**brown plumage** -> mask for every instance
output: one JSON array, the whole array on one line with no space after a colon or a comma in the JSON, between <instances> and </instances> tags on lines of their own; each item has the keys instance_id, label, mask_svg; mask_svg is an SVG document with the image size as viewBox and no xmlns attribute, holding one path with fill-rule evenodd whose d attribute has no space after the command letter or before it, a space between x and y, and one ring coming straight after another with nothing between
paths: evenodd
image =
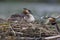
<instances>
[{"instance_id":1,"label":"brown plumage","mask_svg":"<svg viewBox=\"0 0 60 40\"><path fill-rule=\"evenodd\" d=\"M52 18L48 18L51 23L55 22L57 20L55 18L51 17Z\"/></svg>"},{"instance_id":2,"label":"brown plumage","mask_svg":"<svg viewBox=\"0 0 60 40\"><path fill-rule=\"evenodd\" d=\"M28 10L24 10L23 12L24 14L28 14L30 12Z\"/></svg>"}]
</instances>

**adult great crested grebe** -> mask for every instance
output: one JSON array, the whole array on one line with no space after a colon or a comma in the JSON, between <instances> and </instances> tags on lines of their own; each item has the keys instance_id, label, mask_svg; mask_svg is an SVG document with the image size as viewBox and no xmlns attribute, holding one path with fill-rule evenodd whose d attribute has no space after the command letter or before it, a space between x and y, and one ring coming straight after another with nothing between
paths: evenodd
<instances>
[{"instance_id":1,"label":"adult great crested grebe","mask_svg":"<svg viewBox=\"0 0 60 40\"><path fill-rule=\"evenodd\" d=\"M47 20L46 24L50 23L49 22L53 25L57 24L56 23L56 20L60 18L60 16L56 16L58 17L45 17Z\"/></svg>"},{"instance_id":2,"label":"adult great crested grebe","mask_svg":"<svg viewBox=\"0 0 60 40\"><path fill-rule=\"evenodd\" d=\"M57 28L58 33L60 33L60 30L57 24L56 20L59 18L60 18L60 16L56 16L58 17L47 17L48 19L46 23L49 23L49 21L51 25L55 25L56 30Z\"/></svg>"},{"instance_id":3,"label":"adult great crested grebe","mask_svg":"<svg viewBox=\"0 0 60 40\"><path fill-rule=\"evenodd\" d=\"M26 22L30 23L35 21L35 19L33 15L32 16L31 11L26 8L24 8L23 13L25 14L24 19Z\"/></svg>"}]
</instances>

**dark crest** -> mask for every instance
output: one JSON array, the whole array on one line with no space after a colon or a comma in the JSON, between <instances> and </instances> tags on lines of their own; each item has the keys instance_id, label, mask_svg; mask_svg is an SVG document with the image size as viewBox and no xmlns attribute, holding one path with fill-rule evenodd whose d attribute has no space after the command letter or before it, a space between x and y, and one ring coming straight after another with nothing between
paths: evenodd
<instances>
[{"instance_id":1,"label":"dark crest","mask_svg":"<svg viewBox=\"0 0 60 40\"><path fill-rule=\"evenodd\" d=\"M31 10L27 9L28 8L24 8L22 9L27 10L31 13L32 13Z\"/></svg>"}]
</instances>

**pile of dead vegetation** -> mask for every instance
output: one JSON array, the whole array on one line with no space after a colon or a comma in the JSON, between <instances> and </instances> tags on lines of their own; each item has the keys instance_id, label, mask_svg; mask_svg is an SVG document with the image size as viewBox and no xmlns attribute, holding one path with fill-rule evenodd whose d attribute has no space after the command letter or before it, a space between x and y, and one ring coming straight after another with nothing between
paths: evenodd
<instances>
[{"instance_id":1,"label":"pile of dead vegetation","mask_svg":"<svg viewBox=\"0 0 60 40\"><path fill-rule=\"evenodd\" d=\"M10 34L11 30L7 28L11 27L12 27L12 28L15 32L19 32L22 33L21 36L32 36L30 37L37 36L50 36L57 35L59 33L54 29L53 31L50 26L51 25L48 25L42 24L36 21L33 23L29 23L25 22L23 18L20 18L20 16L18 17L8 18L10 19L5 22L0 24L0 31L7 32L5 33ZM16 20L15 21L15 19L16 19Z\"/></svg>"},{"instance_id":2,"label":"pile of dead vegetation","mask_svg":"<svg viewBox=\"0 0 60 40\"><path fill-rule=\"evenodd\" d=\"M22 18L22 20L15 23L16 22L11 22L11 26L14 30L14 28L20 28L14 31L17 31L23 33L22 37L23 36L50 36L57 35L59 33L54 29L52 30L50 26L51 25L40 24L42 23L37 23L37 21L34 23L29 23L25 22Z\"/></svg>"}]
</instances>

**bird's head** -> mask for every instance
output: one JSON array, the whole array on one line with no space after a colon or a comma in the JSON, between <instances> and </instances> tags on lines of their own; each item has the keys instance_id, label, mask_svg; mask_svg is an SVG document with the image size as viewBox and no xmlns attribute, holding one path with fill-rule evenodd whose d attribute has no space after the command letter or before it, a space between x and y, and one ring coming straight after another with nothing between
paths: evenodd
<instances>
[{"instance_id":1,"label":"bird's head","mask_svg":"<svg viewBox=\"0 0 60 40\"><path fill-rule=\"evenodd\" d=\"M56 19L52 17L47 19L51 22L55 22L56 20Z\"/></svg>"},{"instance_id":2,"label":"bird's head","mask_svg":"<svg viewBox=\"0 0 60 40\"><path fill-rule=\"evenodd\" d=\"M24 9L23 12L25 14L30 14L32 12L28 9L26 8L22 8Z\"/></svg>"}]
</instances>

